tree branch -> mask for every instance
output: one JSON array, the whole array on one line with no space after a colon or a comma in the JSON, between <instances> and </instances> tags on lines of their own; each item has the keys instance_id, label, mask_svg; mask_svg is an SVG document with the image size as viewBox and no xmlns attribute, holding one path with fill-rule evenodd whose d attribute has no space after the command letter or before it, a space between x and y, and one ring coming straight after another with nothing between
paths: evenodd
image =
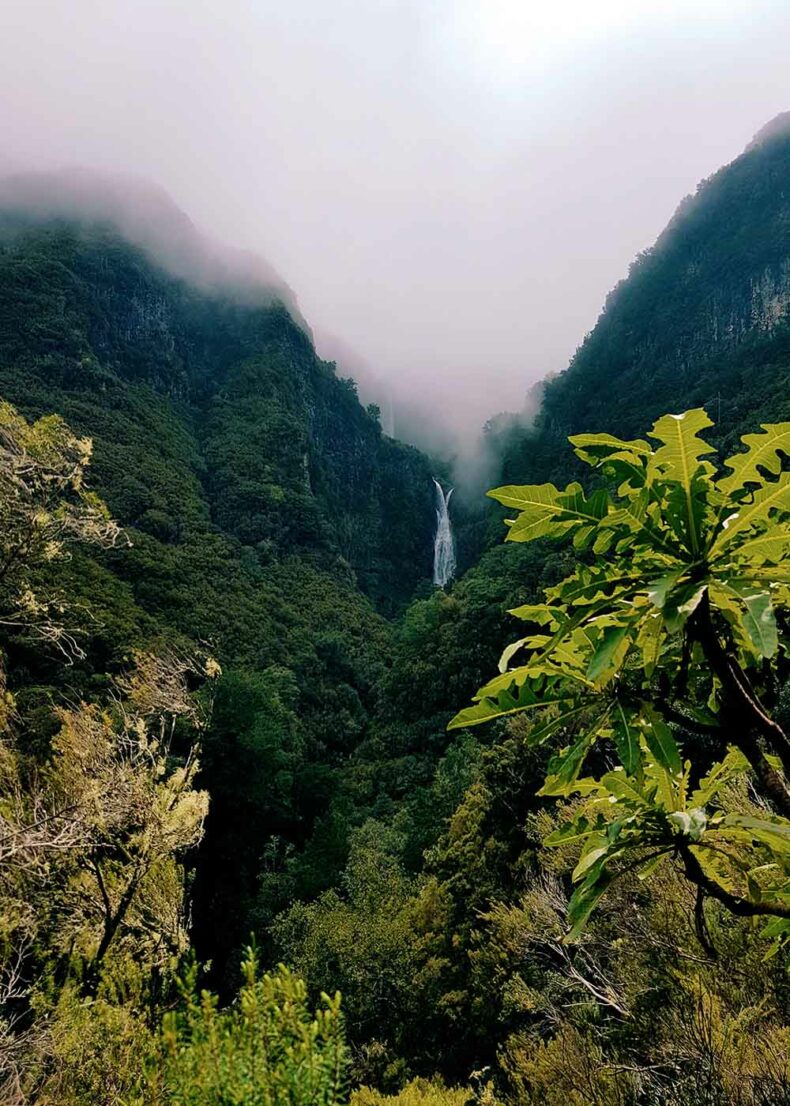
<instances>
[{"instance_id":1,"label":"tree branch","mask_svg":"<svg viewBox=\"0 0 790 1106\"><path fill-rule=\"evenodd\" d=\"M689 622L689 630L701 646L712 671L722 686L730 723L736 735L732 740L749 760L766 794L784 816L790 817L790 789L785 778L767 760L758 738L765 740L772 751L779 757L785 776L790 777L790 741L779 724L767 715L738 660L726 652L718 636L712 620L709 598L706 593Z\"/></svg>"},{"instance_id":2,"label":"tree branch","mask_svg":"<svg viewBox=\"0 0 790 1106\"><path fill-rule=\"evenodd\" d=\"M678 842L678 854L683 864L687 878L710 897L720 902L732 913L741 917L771 916L790 919L790 906L774 902L753 902L730 893L706 875L699 862L686 842Z\"/></svg>"}]
</instances>

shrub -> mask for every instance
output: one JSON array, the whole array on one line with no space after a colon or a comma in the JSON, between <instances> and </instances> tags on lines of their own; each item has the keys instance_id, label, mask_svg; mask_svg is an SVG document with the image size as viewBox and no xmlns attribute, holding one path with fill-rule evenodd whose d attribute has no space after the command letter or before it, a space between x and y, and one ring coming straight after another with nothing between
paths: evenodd
<instances>
[{"instance_id":1,"label":"shrub","mask_svg":"<svg viewBox=\"0 0 790 1106\"><path fill-rule=\"evenodd\" d=\"M216 996L196 990L196 969L189 970L183 983L184 1001L182 1011L167 1014L163 1020L160 1053L150 1067L148 1103L177 1106L337 1106L346 1101L347 1058L339 996L322 995L322 1005L314 1013L308 1008L306 984L283 965L259 978L256 955L250 950L242 966L244 981L237 1001L227 1010L220 1010Z\"/></svg>"}]
</instances>

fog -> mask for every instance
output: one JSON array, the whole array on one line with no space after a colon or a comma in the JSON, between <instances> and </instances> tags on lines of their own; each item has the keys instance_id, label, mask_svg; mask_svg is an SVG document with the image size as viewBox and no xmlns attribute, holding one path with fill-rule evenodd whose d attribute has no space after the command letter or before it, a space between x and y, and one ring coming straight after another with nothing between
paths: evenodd
<instances>
[{"instance_id":1,"label":"fog","mask_svg":"<svg viewBox=\"0 0 790 1106\"><path fill-rule=\"evenodd\" d=\"M253 252L230 245L198 229L163 189L133 174L102 171L82 167L25 170L6 166L0 170L0 211L6 218L3 233L11 233L26 221L41 222L59 219L85 226L99 225L116 229L124 238L139 246L161 267L209 294L222 295L250 305L284 302L303 325L295 295L265 258Z\"/></svg>"},{"instance_id":2,"label":"fog","mask_svg":"<svg viewBox=\"0 0 790 1106\"><path fill-rule=\"evenodd\" d=\"M719 166L735 157L764 122L790 105L790 7L782 0L729 3L718 0L553 0L288 0L1 0L0 171L88 166L110 174L131 173L165 190L206 234L263 257L293 290L323 354L341 360L341 370L375 381L375 399L390 397L440 443L473 439L484 420L503 410L519 411L532 382L564 367L633 257L653 241L682 197ZM276 279L267 267L249 263L255 272Z\"/></svg>"}]
</instances>

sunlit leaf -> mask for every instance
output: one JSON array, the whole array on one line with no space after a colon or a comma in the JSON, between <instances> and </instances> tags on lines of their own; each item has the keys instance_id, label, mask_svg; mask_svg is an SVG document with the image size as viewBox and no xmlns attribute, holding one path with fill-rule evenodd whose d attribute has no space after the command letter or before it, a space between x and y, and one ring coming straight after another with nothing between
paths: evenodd
<instances>
[{"instance_id":1,"label":"sunlit leaf","mask_svg":"<svg viewBox=\"0 0 790 1106\"><path fill-rule=\"evenodd\" d=\"M519 512L518 517L508 523L509 527L508 540L519 541L530 541L540 537L560 537L581 525L595 527L608 511L609 499L605 491L598 491L587 497L580 485L576 483L561 491L552 484L525 486L507 486L491 490L487 494L507 507L515 507Z\"/></svg>"},{"instance_id":2,"label":"sunlit leaf","mask_svg":"<svg viewBox=\"0 0 790 1106\"><path fill-rule=\"evenodd\" d=\"M539 794L556 796L566 794L570 786L577 778L585 757L596 737L595 728L586 732L571 745L550 759L546 781Z\"/></svg>"},{"instance_id":3,"label":"sunlit leaf","mask_svg":"<svg viewBox=\"0 0 790 1106\"><path fill-rule=\"evenodd\" d=\"M581 713L585 707L579 705L579 698L570 691L564 694L556 693L552 694L536 692L530 684L526 682L518 686L504 676L495 681L501 686L497 694L483 695L478 703L459 712L448 725L448 729L456 729L475 725L526 710L565 705L572 708L571 714ZM549 733L562 723L562 714L559 719L554 719L549 725ZM496 682L492 681L487 687L488 689Z\"/></svg>"},{"instance_id":4,"label":"sunlit leaf","mask_svg":"<svg viewBox=\"0 0 790 1106\"><path fill-rule=\"evenodd\" d=\"M577 887L570 900L568 910L568 920L571 928L565 940L571 941L577 938L611 882L611 875L603 868L596 874L593 880L588 879Z\"/></svg>"},{"instance_id":5,"label":"sunlit leaf","mask_svg":"<svg viewBox=\"0 0 790 1106\"><path fill-rule=\"evenodd\" d=\"M640 732L635 720L628 716L619 702L615 706L613 714L613 738L622 766L630 776L634 776L640 771L642 760L640 742Z\"/></svg>"},{"instance_id":6,"label":"sunlit leaf","mask_svg":"<svg viewBox=\"0 0 790 1106\"><path fill-rule=\"evenodd\" d=\"M533 622L540 626L554 626L558 625L557 620L559 612L553 610L545 604L525 604L518 607L510 609L507 613L523 621L529 622Z\"/></svg>"},{"instance_id":7,"label":"sunlit leaf","mask_svg":"<svg viewBox=\"0 0 790 1106\"><path fill-rule=\"evenodd\" d=\"M605 627L600 641L589 663L586 674L588 680L600 685L605 683L620 667L624 659L629 644L628 637L630 629L629 625L615 626Z\"/></svg>"},{"instance_id":8,"label":"sunlit leaf","mask_svg":"<svg viewBox=\"0 0 790 1106\"><path fill-rule=\"evenodd\" d=\"M759 841L780 852L790 854L790 822L779 820L764 819L742 814L732 813L725 816L720 825L720 832L731 837L738 837L748 840Z\"/></svg>"},{"instance_id":9,"label":"sunlit leaf","mask_svg":"<svg viewBox=\"0 0 790 1106\"><path fill-rule=\"evenodd\" d=\"M778 646L778 639L776 621L770 596L765 593L743 595L743 601L746 611L744 618L744 624L747 632L758 653L761 657L770 658L776 653Z\"/></svg>"},{"instance_id":10,"label":"sunlit leaf","mask_svg":"<svg viewBox=\"0 0 790 1106\"><path fill-rule=\"evenodd\" d=\"M731 473L717 482L720 489L729 494L749 484L761 485L766 482L762 470L766 470L774 476L778 476L782 468L782 455L790 456L790 422L775 424L762 424L761 433L745 434L740 440L748 447L745 452L734 455L724 461L724 467L731 469Z\"/></svg>"},{"instance_id":11,"label":"sunlit leaf","mask_svg":"<svg viewBox=\"0 0 790 1106\"><path fill-rule=\"evenodd\" d=\"M744 504L725 519L722 528L711 549L711 553L714 557L731 546L735 541L754 527L760 525L765 525L773 512L790 512L790 473L782 473L775 483L767 484L757 489L751 501Z\"/></svg>"},{"instance_id":12,"label":"sunlit leaf","mask_svg":"<svg viewBox=\"0 0 790 1106\"><path fill-rule=\"evenodd\" d=\"M650 801L649 796L637 782L626 774L624 770L616 770L607 773L602 777L600 782L609 794L618 799L633 803L639 806L648 806Z\"/></svg>"},{"instance_id":13,"label":"sunlit leaf","mask_svg":"<svg viewBox=\"0 0 790 1106\"><path fill-rule=\"evenodd\" d=\"M730 781L738 777L748 770L749 764L743 753L731 745L725 758L713 766L700 782L699 786L690 796L690 805L702 807L707 806L722 788Z\"/></svg>"},{"instance_id":14,"label":"sunlit leaf","mask_svg":"<svg viewBox=\"0 0 790 1106\"><path fill-rule=\"evenodd\" d=\"M668 725L653 712L649 719L650 724L644 727L644 736L649 749L658 764L665 768L674 775L679 776L682 769L680 754L677 744Z\"/></svg>"},{"instance_id":15,"label":"sunlit leaf","mask_svg":"<svg viewBox=\"0 0 790 1106\"><path fill-rule=\"evenodd\" d=\"M714 452L714 448L697 434L714 425L703 408L689 410L679 415L665 415L656 422L649 435L664 444L654 453L653 464L668 478L690 489L692 478L696 475L703 457Z\"/></svg>"},{"instance_id":16,"label":"sunlit leaf","mask_svg":"<svg viewBox=\"0 0 790 1106\"><path fill-rule=\"evenodd\" d=\"M682 491L687 538L690 549L695 552L699 549L701 536L694 484L703 457L713 452L713 447L698 436L699 432L713 425L703 409L693 409L678 415L667 415L657 421L649 434L664 444L656 451L652 463L665 479L678 482Z\"/></svg>"}]
</instances>

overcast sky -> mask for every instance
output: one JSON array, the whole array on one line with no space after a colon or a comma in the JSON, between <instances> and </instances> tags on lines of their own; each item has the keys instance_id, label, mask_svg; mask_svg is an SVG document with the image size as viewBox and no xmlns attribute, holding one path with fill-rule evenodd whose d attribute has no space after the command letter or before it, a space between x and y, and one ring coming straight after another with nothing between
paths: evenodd
<instances>
[{"instance_id":1,"label":"overcast sky","mask_svg":"<svg viewBox=\"0 0 790 1106\"><path fill-rule=\"evenodd\" d=\"M471 429L497 410L517 409L531 380L564 367L633 256L653 241L684 194L740 151L758 128L790 104L790 3L773 0L421 0L0 0L0 154L26 165L84 164L142 174L160 183L198 224L236 244L262 252L294 289L306 317L318 331L336 335L408 393Z\"/></svg>"}]
</instances>

